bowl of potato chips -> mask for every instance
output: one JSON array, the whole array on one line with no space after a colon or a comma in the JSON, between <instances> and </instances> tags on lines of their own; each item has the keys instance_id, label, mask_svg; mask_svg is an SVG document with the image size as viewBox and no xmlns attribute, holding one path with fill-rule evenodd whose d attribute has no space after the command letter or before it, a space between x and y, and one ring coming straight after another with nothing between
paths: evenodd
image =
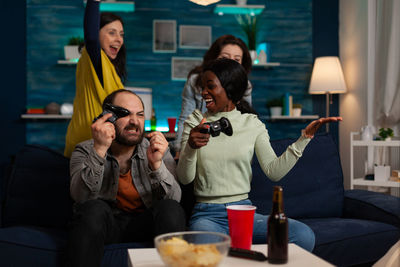
<instances>
[{"instance_id":1,"label":"bowl of potato chips","mask_svg":"<svg viewBox=\"0 0 400 267\"><path fill-rule=\"evenodd\" d=\"M166 266L173 267L215 267L219 265L228 252L231 242L230 237L225 234L213 232L188 231L186 232L178 232L165 234L155 237L154 242L159 255Z\"/></svg>"}]
</instances>

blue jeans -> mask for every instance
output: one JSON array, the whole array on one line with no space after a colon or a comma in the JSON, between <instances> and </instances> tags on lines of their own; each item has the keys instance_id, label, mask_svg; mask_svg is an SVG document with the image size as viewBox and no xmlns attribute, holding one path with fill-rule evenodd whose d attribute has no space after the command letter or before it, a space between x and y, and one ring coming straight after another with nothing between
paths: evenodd
<instances>
[{"instance_id":1,"label":"blue jeans","mask_svg":"<svg viewBox=\"0 0 400 267\"><path fill-rule=\"evenodd\" d=\"M222 204L206 203L196 203L193 209L193 212L189 222L190 231L208 231L225 233L229 235L229 230L226 206L233 205L252 205L250 200L246 199L246 200ZM294 243L303 248L311 252L313 250L315 243L315 237L313 231L308 226L303 223L289 218L288 228L289 242ZM255 213L253 231L253 243L257 244L262 243L267 243L266 236L267 238L267 226L268 216Z\"/></svg>"}]
</instances>

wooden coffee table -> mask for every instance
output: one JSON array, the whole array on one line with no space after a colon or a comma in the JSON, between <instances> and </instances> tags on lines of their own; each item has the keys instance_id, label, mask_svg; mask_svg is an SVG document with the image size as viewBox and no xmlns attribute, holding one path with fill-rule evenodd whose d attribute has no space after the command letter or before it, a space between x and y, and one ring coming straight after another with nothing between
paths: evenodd
<instances>
[{"instance_id":1,"label":"wooden coffee table","mask_svg":"<svg viewBox=\"0 0 400 267\"><path fill-rule=\"evenodd\" d=\"M287 263L279 266L307 267L311 266L326 267L330 266L334 266L322 259L309 252L294 244L289 244L289 259ZM145 249L128 249L128 266L135 267L163 267L165 266L161 260L155 248L149 248ZM227 256L219 266L222 267L265 266L278 266L276 265L268 264L268 261L262 262L256 261ZM267 245L252 245L252 249L267 254Z\"/></svg>"}]
</instances>

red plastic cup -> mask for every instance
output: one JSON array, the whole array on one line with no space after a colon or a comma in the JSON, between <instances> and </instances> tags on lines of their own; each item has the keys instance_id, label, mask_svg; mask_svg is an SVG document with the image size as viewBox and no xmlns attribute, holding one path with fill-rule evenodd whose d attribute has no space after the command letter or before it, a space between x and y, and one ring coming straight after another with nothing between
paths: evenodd
<instances>
[{"instance_id":1,"label":"red plastic cup","mask_svg":"<svg viewBox=\"0 0 400 267\"><path fill-rule=\"evenodd\" d=\"M229 228L229 232L231 239L231 246L235 248L250 249L252 244L253 228L253 224L256 207L251 205L232 205L227 207L228 220Z\"/></svg>"},{"instance_id":2,"label":"red plastic cup","mask_svg":"<svg viewBox=\"0 0 400 267\"><path fill-rule=\"evenodd\" d=\"M167 119L168 121L169 131L170 133L174 133L175 132L175 128L176 122L177 119L173 117L171 117Z\"/></svg>"}]
</instances>

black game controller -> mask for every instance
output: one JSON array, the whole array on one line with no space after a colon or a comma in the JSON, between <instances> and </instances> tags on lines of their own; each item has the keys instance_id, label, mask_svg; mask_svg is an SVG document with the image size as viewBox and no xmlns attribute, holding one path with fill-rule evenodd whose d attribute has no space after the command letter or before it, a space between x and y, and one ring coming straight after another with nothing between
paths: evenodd
<instances>
[{"instance_id":1,"label":"black game controller","mask_svg":"<svg viewBox=\"0 0 400 267\"><path fill-rule=\"evenodd\" d=\"M130 111L124 108L107 103L104 108L103 112L97 117L92 121L94 122L106 114L110 113L113 115L106 121L109 122L113 123L118 119L127 116L130 114Z\"/></svg>"},{"instance_id":2,"label":"black game controller","mask_svg":"<svg viewBox=\"0 0 400 267\"><path fill-rule=\"evenodd\" d=\"M233 130L230 122L227 118L223 117L218 120L213 122L208 123L204 123L204 125L209 125L210 127L206 129L201 129L200 132L203 133L209 133L211 136L216 137L214 136L219 136L220 132L222 132L229 136L232 136L233 132Z\"/></svg>"}]
</instances>

